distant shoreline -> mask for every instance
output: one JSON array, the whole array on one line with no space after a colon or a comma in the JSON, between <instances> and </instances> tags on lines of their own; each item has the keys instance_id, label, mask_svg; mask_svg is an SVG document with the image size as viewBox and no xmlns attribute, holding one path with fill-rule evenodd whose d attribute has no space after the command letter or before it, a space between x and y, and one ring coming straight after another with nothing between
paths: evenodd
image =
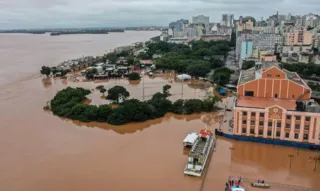
<instances>
[{"instance_id":1,"label":"distant shoreline","mask_svg":"<svg viewBox=\"0 0 320 191\"><path fill-rule=\"evenodd\" d=\"M76 34L108 34L112 32L125 32L125 30L121 29L87 29L81 30L76 29L72 30L12 30L0 31L0 34L43 34L50 33L51 36L67 35Z\"/></svg>"}]
</instances>

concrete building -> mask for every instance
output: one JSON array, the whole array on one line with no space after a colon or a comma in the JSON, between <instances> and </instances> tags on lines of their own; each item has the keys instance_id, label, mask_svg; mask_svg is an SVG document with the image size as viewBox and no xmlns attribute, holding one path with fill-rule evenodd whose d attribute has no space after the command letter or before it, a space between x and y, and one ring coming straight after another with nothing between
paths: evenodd
<instances>
[{"instance_id":1,"label":"concrete building","mask_svg":"<svg viewBox=\"0 0 320 191\"><path fill-rule=\"evenodd\" d=\"M292 33L288 33L284 34L284 45L288 45L292 46L297 45L308 45L312 44L312 33L306 30L296 30Z\"/></svg>"},{"instance_id":2,"label":"concrete building","mask_svg":"<svg viewBox=\"0 0 320 191\"><path fill-rule=\"evenodd\" d=\"M233 27L234 25L234 15L232 14L222 14L222 18L220 24L223 26Z\"/></svg>"},{"instance_id":3,"label":"concrete building","mask_svg":"<svg viewBox=\"0 0 320 191\"><path fill-rule=\"evenodd\" d=\"M265 62L275 62L276 60L276 56L272 54L267 54L263 55L260 55L260 61Z\"/></svg>"},{"instance_id":4,"label":"concrete building","mask_svg":"<svg viewBox=\"0 0 320 191\"><path fill-rule=\"evenodd\" d=\"M241 49L240 58L241 60L245 60L247 58L252 56L253 50L253 42L252 40L248 40L246 41L242 41L241 44Z\"/></svg>"},{"instance_id":5,"label":"concrete building","mask_svg":"<svg viewBox=\"0 0 320 191\"><path fill-rule=\"evenodd\" d=\"M234 109L233 135L262 142L268 142L277 141L282 144L296 142L301 145L312 146L320 144L320 106L314 100L310 99L311 95L311 90L307 84L301 79L297 73L285 70L281 70L277 63L273 62L263 62L257 64L254 68L241 71L237 88L238 92L238 97Z\"/></svg>"},{"instance_id":6,"label":"concrete building","mask_svg":"<svg viewBox=\"0 0 320 191\"><path fill-rule=\"evenodd\" d=\"M174 37L181 37L182 33L183 35L184 28L186 28L188 26L189 22L188 20L187 20L182 19L178 20L174 22L169 23L169 30L171 31L168 33Z\"/></svg>"},{"instance_id":7,"label":"concrete building","mask_svg":"<svg viewBox=\"0 0 320 191\"><path fill-rule=\"evenodd\" d=\"M283 43L283 39L281 35L275 34L257 34L259 35L255 35L253 39L253 47L256 49L263 50L267 50L271 52L274 52L275 50L276 44L281 44Z\"/></svg>"},{"instance_id":8,"label":"concrete building","mask_svg":"<svg viewBox=\"0 0 320 191\"><path fill-rule=\"evenodd\" d=\"M195 24L204 24L205 26L206 31L209 31L209 22L210 18L206 16L202 15L199 15L192 18L192 23Z\"/></svg>"},{"instance_id":9,"label":"concrete building","mask_svg":"<svg viewBox=\"0 0 320 191\"><path fill-rule=\"evenodd\" d=\"M230 35L224 34L226 35L220 34L204 34L201 36L201 40L206 41L213 41L226 40L230 41L231 39Z\"/></svg>"}]
</instances>

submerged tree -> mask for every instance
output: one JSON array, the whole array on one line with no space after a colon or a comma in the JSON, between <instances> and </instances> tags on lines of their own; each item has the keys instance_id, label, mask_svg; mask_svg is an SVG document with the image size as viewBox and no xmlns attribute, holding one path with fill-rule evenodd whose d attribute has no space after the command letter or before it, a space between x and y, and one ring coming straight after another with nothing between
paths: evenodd
<instances>
[{"instance_id":1,"label":"submerged tree","mask_svg":"<svg viewBox=\"0 0 320 191\"><path fill-rule=\"evenodd\" d=\"M163 94L167 97L170 95L169 90L170 88L171 90L171 85L166 84L166 85L163 86Z\"/></svg>"},{"instance_id":2,"label":"submerged tree","mask_svg":"<svg viewBox=\"0 0 320 191\"><path fill-rule=\"evenodd\" d=\"M100 93L102 93L104 97L104 93L107 91L104 87L100 89Z\"/></svg>"},{"instance_id":3,"label":"submerged tree","mask_svg":"<svg viewBox=\"0 0 320 191\"><path fill-rule=\"evenodd\" d=\"M107 99L110 100L115 101L113 102L119 103L120 98L121 99L124 100L130 96L130 93L122 86L115 86L113 87L108 90L108 94Z\"/></svg>"},{"instance_id":4,"label":"submerged tree","mask_svg":"<svg viewBox=\"0 0 320 191\"><path fill-rule=\"evenodd\" d=\"M51 68L46 66L42 66L40 73L43 75L46 75L48 77L51 73Z\"/></svg>"}]
</instances>

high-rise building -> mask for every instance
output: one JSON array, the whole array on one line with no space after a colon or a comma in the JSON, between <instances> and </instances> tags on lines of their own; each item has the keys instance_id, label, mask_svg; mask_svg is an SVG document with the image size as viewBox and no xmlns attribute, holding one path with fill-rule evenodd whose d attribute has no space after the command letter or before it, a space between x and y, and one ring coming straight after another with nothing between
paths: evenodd
<instances>
[{"instance_id":1,"label":"high-rise building","mask_svg":"<svg viewBox=\"0 0 320 191\"><path fill-rule=\"evenodd\" d=\"M202 15L198 15L198 16L193 17L192 22L194 24L204 24L205 26L206 31L209 31L209 22L210 18L206 16Z\"/></svg>"},{"instance_id":2,"label":"high-rise building","mask_svg":"<svg viewBox=\"0 0 320 191\"><path fill-rule=\"evenodd\" d=\"M189 23L189 21L187 20L181 19L179 20L178 20L174 22L169 23L170 36L172 32L172 36L174 37L179 37L183 34L184 28L186 28Z\"/></svg>"},{"instance_id":3,"label":"high-rise building","mask_svg":"<svg viewBox=\"0 0 320 191\"><path fill-rule=\"evenodd\" d=\"M241 60L245 60L246 58L251 57L253 50L253 41L251 40L245 40L247 41L243 41L241 44L241 49L240 58Z\"/></svg>"},{"instance_id":4,"label":"high-rise building","mask_svg":"<svg viewBox=\"0 0 320 191\"><path fill-rule=\"evenodd\" d=\"M232 14L222 14L222 19L220 23L222 25L230 27L233 27L234 23L234 15Z\"/></svg>"},{"instance_id":5,"label":"high-rise building","mask_svg":"<svg viewBox=\"0 0 320 191\"><path fill-rule=\"evenodd\" d=\"M312 33L306 30L295 30L294 32L290 33L288 33L284 34L284 44L287 45L291 46L298 45L308 45L312 44Z\"/></svg>"}]
</instances>

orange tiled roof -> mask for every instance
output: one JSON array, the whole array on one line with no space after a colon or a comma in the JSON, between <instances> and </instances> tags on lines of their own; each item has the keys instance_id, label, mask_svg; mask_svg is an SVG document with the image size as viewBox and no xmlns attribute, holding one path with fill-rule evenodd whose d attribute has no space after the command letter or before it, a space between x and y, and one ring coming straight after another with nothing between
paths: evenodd
<instances>
[{"instance_id":1,"label":"orange tiled roof","mask_svg":"<svg viewBox=\"0 0 320 191\"><path fill-rule=\"evenodd\" d=\"M272 98L265 98L247 97L238 97L237 104L236 106L243 107L262 108L266 108L272 106L277 105L288 110L295 110L296 104L296 100L288 100Z\"/></svg>"}]
</instances>

